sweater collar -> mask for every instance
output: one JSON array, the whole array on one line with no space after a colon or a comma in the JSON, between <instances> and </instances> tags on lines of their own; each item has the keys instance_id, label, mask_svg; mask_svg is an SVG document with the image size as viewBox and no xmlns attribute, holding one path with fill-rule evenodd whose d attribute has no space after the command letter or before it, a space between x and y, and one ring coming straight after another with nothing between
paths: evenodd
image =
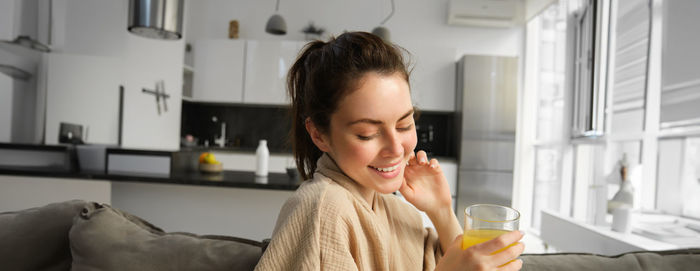
<instances>
[{"instance_id":1,"label":"sweater collar","mask_svg":"<svg viewBox=\"0 0 700 271\"><path fill-rule=\"evenodd\" d=\"M378 193L374 190L372 203L368 203L361 192L366 189L357 182L353 180L341 170L333 159L325 152L317 162L316 172L327 177L347 190L366 208L370 210L376 210L378 202Z\"/></svg>"}]
</instances>

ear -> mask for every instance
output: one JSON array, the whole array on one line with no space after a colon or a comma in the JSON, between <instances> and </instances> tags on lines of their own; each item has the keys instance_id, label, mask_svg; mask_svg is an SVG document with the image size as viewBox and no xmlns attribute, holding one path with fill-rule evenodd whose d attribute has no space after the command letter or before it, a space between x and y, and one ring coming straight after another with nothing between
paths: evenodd
<instances>
[{"instance_id":1,"label":"ear","mask_svg":"<svg viewBox=\"0 0 700 271\"><path fill-rule=\"evenodd\" d=\"M329 152L330 150L330 146L329 141L326 136L322 133L316 128L314 123L313 123L309 117L305 121L305 127L313 142L321 151L325 152Z\"/></svg>"}]
</instances>

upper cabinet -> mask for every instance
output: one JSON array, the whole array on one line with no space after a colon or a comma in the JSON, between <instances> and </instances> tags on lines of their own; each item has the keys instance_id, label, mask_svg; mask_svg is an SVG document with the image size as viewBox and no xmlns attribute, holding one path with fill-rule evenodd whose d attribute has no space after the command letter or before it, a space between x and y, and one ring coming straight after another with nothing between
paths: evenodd
<instances>
[{"instance_id":1,"label":"upper cabinet","mask_svg":"<svg viewBox=\"0 0 700 271\"><path fill-rule=\"evenodd\" d=\"M410 54L409 59L413 65L410 78L412 96L414 104L421 110L438 111L454 111L455 107L455 89L456 49L451 48L427 47L409 48Z\"/></svg>"},{"instance_id":2,"label":"upper cabinet","mask_svg":"<svg viewBox=\"0 0 700 271\"><path fill-rule=\"evenodd\" d=\"M286 41L222 40L197 40L193 49L194 58L193 65L195 70L193 82L192 99L196 101L275 105L285 105L289 104L286 88L287 73L306 43L302 41ZM456 49L431 46L424 46L417 48L410 48L407 58L413 66L410 79L413 102L422 110L435 111L454 111Z\"/></svg>"},{"instance_id":3,"label":"upper cabinet","mask_svg":"<svg viewBox=\"0 0 700 271\"><path fill-rule=\"evenodd\" d=\"M245 42L237 40L203 40L195 42L194 51L194 65L197 71L194 75L192 98L197 101L216 102L227 102L238 103L243 102L243 73L245 54Z\"/></svg>"},{"instance_id":4,"label":"upper cabinet","mask_svg":"<svg viewBox=\"0 0 700 271\"><path fill-rule=\"evenodd\" d=\"M280 105L287 104L286 85L286 76L289 69L296 59L298 53L305 43L296 41L258 41L226 40L203 40L195 42L194 51L194 66L195 70L192 97L196 101Z\"/></svg>"},{"instance_id":5,"label":"upper cabinet","mask_svg":"<svg viewBox=\"0 0 700 271\"><path fill-rule=\"evenodd\" d=\"M296 59L298 54L305 43L297 41L247 41L246 52L244 91L243 99L245 103L260 104L278 104L276 105L288 104L286 89L286 77L289 69Z\"/></svg>"}]
</instances>

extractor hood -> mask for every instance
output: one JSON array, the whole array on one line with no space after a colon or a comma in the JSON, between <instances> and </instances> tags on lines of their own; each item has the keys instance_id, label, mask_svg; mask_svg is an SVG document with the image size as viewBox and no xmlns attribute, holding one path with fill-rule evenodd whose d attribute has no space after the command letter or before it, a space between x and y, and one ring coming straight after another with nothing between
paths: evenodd
<instances>
[{"instance_id":1,"label":"extractor hood","mask_svg":"<svg viewBox=\"0 0 700 271\"><path fill-rule=\"evenodd\" d=\"M182 21L184 5L184 0L129 0L129 11L128 30L133 33L144 37L156 39L177 40L182 37Z\"/></svg>"}]
</instances>

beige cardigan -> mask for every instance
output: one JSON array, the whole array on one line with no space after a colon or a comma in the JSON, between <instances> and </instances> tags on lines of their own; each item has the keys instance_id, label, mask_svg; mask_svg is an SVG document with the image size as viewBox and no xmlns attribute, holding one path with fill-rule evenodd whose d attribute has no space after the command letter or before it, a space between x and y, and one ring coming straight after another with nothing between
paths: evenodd
<instances>
[{"instance_id":1,"label":"beige cardigan","mask_svg":"<svg viewBox=\"0 0 700 271\"><path fill-rule=\"evenodd\" d=\"M359 185L344 174L329 156L325 155L318 160L317 169L312 180L304 182L300 187L281 209L270 243L255 270L433 270L437 261L442 254L437 236L433 229L423 227L421 218L415 208L402 201L394 195L376 193L372 207L363 199L358 190Z\"/></svg>"}]
</instances>

